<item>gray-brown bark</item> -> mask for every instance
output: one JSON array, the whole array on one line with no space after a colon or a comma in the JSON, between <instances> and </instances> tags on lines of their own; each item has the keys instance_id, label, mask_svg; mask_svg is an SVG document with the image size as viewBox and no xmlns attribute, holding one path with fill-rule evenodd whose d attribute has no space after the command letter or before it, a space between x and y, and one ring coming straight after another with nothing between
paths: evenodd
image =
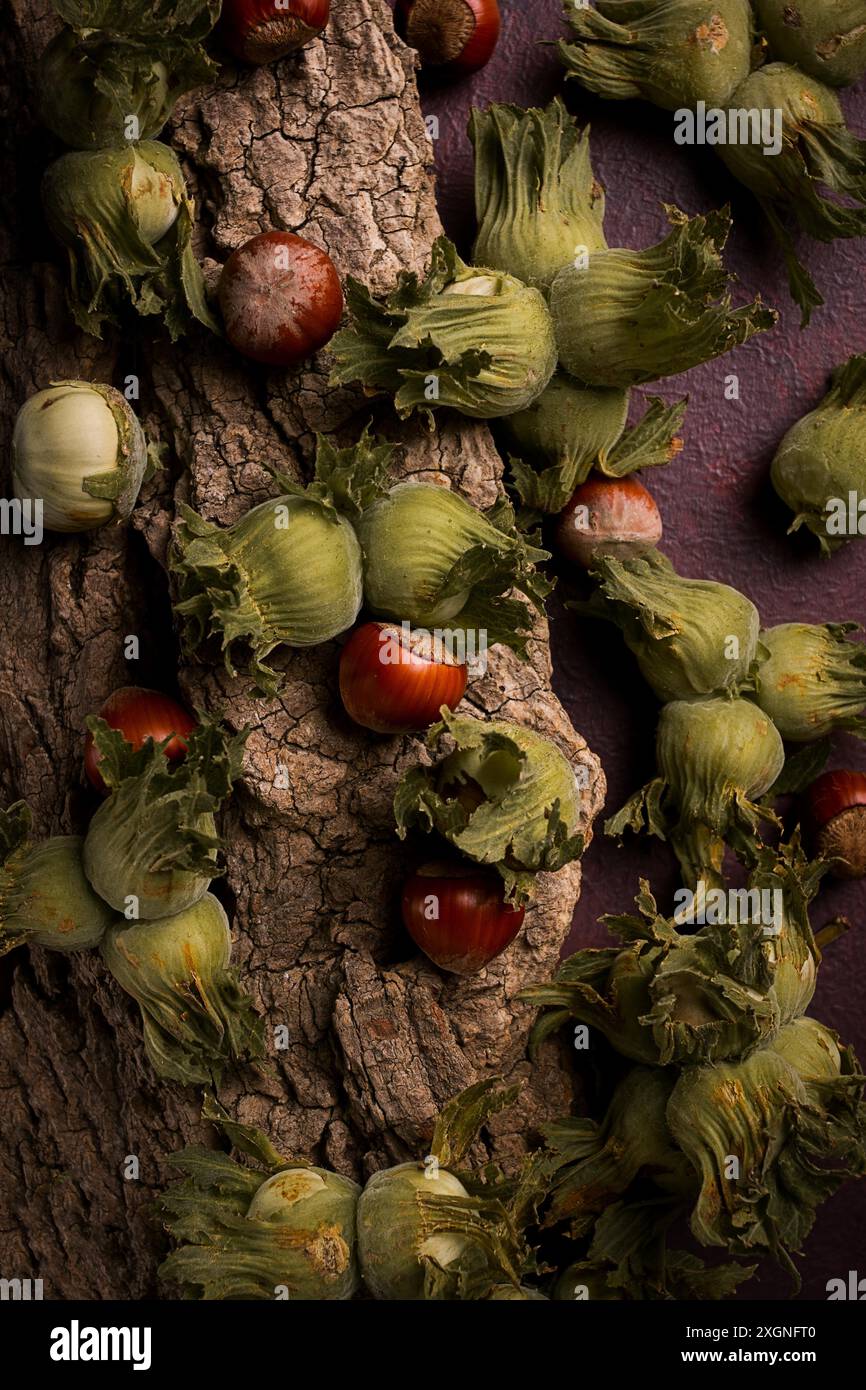
<instances>
[{"instance_id":1,"label":"gray-brown bark","mask_svg":"<svg viewBox=\"0 0 866 1390\"><path fill-rule=\"evenodd\" d=\"M536 1121L570 1103L569 1073L553 1044L531 1070L525 1057L529 1012L513 998L523 984L548 975L566 937L579 887L579 865L543 878L523 934L507 953L474 979L444 975L411 951L395 909L406 856L394 834L390 799L401 771L424 752L418 739L380 740L350 725L336 694L337 643L279 658L286 677L278 700L253 701L222 671L191 663L179 676L185 695L252 727L243 779L224 819L228 868L220 893L233 911L236 960L271 1030L285 1024L292 1045L270 1054L263 1072L227 1078L219 1098L242 1119L265 1129L278 1147L356 1175L424 1151L436 1110L445 1099L482 1074L528 1078L520 1103L493 1122L484 1144L504 1162L516 1155ZM397 471L455 485L480 506L492 502L502 467L485 428L458 419L400 428L386 404L327 388L327 356L295 375L259 372L203 333L173 348L157 337L103 345L73 333L64 308L59 263L39 224L35 179L53 147L37 131L31 85L35 60L55 25L44 0L6 0L1 43L12 116L4 127L5 266L0 302L7 359L3 388L5 459L13 415L27 395L60 376L120 381L131 371L143 376L142 413L174 448L172 467L146 490L132 527L27 546L5 537L0 548L0 795L30 801L41 833L83 829L89 806L80 772L83 721L119 683L158 684L171 677L174 649L164 567L174 501L182 496L213 520L228 523L271 492L263 461L308 476L316 431L335 432L348 443L369 417L403 446ZM0 1027L0 1274L45 1279L47 1296L101 1298L149 1295L164 1240L149 1211L153 1193L166 1179L165 1157L192 1139L207 1141L196 1092L156 1081L144 1055L137 1013L92 953L70 960L23 947L3 961ZM327 248L339 268L386 290L401 268L421 269L438 226L430 170L431 150L417 101L411 53L395 38L385 0L335 0L328 36L276 68L225 74L219 86L181 104L172 135L199 200L203 257L214 269L236 245L271 225L297 231ZM470 686L469 705L545 729L588 774L587 825L604 797L601 769L551 693L546 628L539 622L529 664L496 648L486 677ZM141 661L124 661L123 637L140 636ZM126 1182L121 1169L127 1154L140 1159L140 1180ZM289 790L274 786L278 764L289 769Z\"/></svg>"}]
</instances>

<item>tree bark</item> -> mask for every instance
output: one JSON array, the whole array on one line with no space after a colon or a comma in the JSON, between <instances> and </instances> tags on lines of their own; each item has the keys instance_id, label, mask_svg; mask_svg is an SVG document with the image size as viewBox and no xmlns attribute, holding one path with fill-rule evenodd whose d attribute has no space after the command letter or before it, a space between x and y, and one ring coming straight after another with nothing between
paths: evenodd
<instances>
[{"instance_id":1,"label":"tree bark","mask_svg":"<svg viewBox=\"0 0 866 1390\"><path fill-rule=\"evenodd\" d=\"M132 526L27 545L5 536L0 549L0 793L5 804L22 796L31 804L39 834L83 831L94 806L82 777L83 720L121 683L175 687L238 727L251 724L243 777L223 818L228 872L214 887L232 916L236 962L268 1025L267 1064L226 1078L218 1097L239 1119L263 1127L278 1148L356 1176L425 1152L439 1105L474 1079L494 1073L526 1081L520 1100L483 1135L484 1152L513 1162L541 1119L568 1108L573 1094L567 1056L551 1042L531 1069L525 1052L531 1013L514 998L522 985L550 974L568 932L580 882L579 865L545 876L520 938L486 970L468 980L441 973L414 952L399 923L399 889L408 857L394 834L391 800L399 776L425 750L422 740L372 737L349 722L336 693L337 642L277 657L285 676L278 699L255 700L216 666L178 659L165 566L177 498L226 525L273 492L263 463L308 478L318 431L351 443L367 419L400 445L395 472L457 487L478 506L494 501L502 466L485 427L454 417L400 427L388 403L329 388L327 352L293 375L256 369L203 332L172 347L143 321L135 339L98 342L75 333L64 305L61 262L41 223L37 180L57 150L37 125L34 62L57 25L46 0L4 0L1 46L9 116L3 128L4 277L0 297L7 363L2 384L6 458L14 414L27 396L57 378L142 379L141 415L171 447L169 468L145 489ZM92 951L70 959L25 946L0 963L0 1071L4 1122L0 1131L0 1274L43 1279L47 1297L103 1299L165 1295L154 1274L166 1240L152 1214L153 1196L171 1178L164 1159L187 1142L215 1142L199 1117L200 1093L157 1081L143 1052L139 1016ZM327 249L339 267L386 291L402 268L422 270L438 226L431 173L432 151L418 103L411 53L395 36L385 0L334 0L327 36L274 68L224 71L218 85L180 103L169 133L198 201L201 256L211 277L233 248L271 226L298 232ZM550 734L575 764L587 766L586 830L605 795L601 768L551 692L546 623L538 621L528 663L495 647L486 675L470 686L465 707L529 724ZM125 660L124 638L139 637L139 660ZM288 1049L275 1046L278 1028L286 1029Z\"/></svg>"}]
</instances>

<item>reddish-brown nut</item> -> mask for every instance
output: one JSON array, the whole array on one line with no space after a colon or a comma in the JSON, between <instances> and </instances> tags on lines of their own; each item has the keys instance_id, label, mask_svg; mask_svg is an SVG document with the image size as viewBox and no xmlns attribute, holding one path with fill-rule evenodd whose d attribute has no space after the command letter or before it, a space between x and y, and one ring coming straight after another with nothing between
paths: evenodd
<instances>
[{"instance_id":1,"label":"reddish-brown nut","mask_svg":"<svg viewBox=\"0 0 866 1390\"><path fill-rule=\"evenodd\" d=\"M330 0L224 0L217 32L226 48L241 61L256 65L271 63L302 47L323 31L329 19Z\"/></svg>"},{"instance_id":2,"label":"reddish-brown nut","mask_svg":"<svg viewBox=\"0 0 866 1390\"><path fill-rule=\"evenodd\" d=\"M228 340L241 354L271 366L291 366L309 357L328 342L339 325L343 309L342 285L333 263L324 251L302 238L288 232L272 231L256 236L234 252L224 266L217 291Z\"/></svg>"},{"instance_id":3,"label":"reddish-brown nut","mask_svg":"<svg viewBox=\"0 0 866 1390\"><path fill-rule=\"evenodd\" d=\"M600 554L622 557L638 554L656 545L662 536L662 520L655 500L645 487L633 477L615 479L593 476L578 488L561 514L555 532L555 547L565 560L582 568L589 568Z\"/></svg>"},{"instance_id":4,"label":"reddish-brown nut","mask_svg":"<svg viewBox=\"0 0 866 1390\"><path fill-rule=\"evenodd\" d=\"M846 879L858 879L866 876L866 773L842 770L825 772L812 783L807 793L808 815L816 853L819 857L832 861L834 876Z\"/></svg>"},{"instance_id":5,"label":"reddish-brown nut","mask_svg":"<svg viewBox=\"0 0 866 1390\"><path fill-rule=\"evenodd\" d=\"M398 31L408 44L418 51L423 66L465 73L473 72L485 66L494 51L500 33L501 19L497 0L397 0L395 15Z\"/></svg>"},{"instance_id":6,"label":"reddish-brown nut","mask_svg":"<svg viewBox=\"0 0 866 1390\"><path fill-rule=\"evenodd\" d=\"M515 908L505 902L503 881L496 872L487 868L460 863L431 863L422 867L406 880L402 897L402 915L406 929L418 947L442 969L463 975L476 973L504 951L520 931L525 915L524 907Z\"/></svg>"},{"instance_id":7,"label":"reddish-brown nut","mask_svg":"<svg viewBox=\"0 0 866 1390\"><path fill-rule=\"evenodd\" d=\"M444 648L438 649L429 635L414 634L394 624L369 622L355 629L341 653L339 680L342 699L347 712L357 724L379 733L396 734L425 729L438 720L443 705L452 710L459 704L466 690L468 673L466 664L454 660Z\"/></svg>"}]
</instances>

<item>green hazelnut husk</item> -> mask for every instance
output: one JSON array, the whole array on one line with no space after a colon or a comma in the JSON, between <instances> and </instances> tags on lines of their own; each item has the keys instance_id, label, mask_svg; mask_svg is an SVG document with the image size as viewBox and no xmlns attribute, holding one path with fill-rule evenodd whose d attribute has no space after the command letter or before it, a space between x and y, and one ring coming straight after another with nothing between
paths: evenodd
<instances>
[{"instance_id":1,"label":"green hazelnut husk","mask_svg":"<svg viewBox=\"0 0 866 1390\"><path fill-rule=\"evenodd\" d=\"M773 488L795 515L789 533L805 526L816 538L827 555L855 537L866 534L866 356L853 356L832 374L830 390L818 406L795 423L783 438L770 469Z\"/></svg>"},{"instance_id":2,"label":"green hazelnut husk","mask_svg":"<svg viewBox=\"0 0 866 1390\"><path fill-rule=\"evenodd\" d=\"M359 1260L364 1284L377 1300L419 1301L425 1298L425 1282L428 1263L433 1262L444 1270L459 1260L466 1247L465 1237L447 1232L431 1233L431 1218L421 1197L467 1198L469 1194L461 1182L449 1171L416 1163L406 1163L375 1173L368 1181L358 1201L357 1218Z\"/></svg>"},{"instance_id":3,"label":"green hazelnut husk","mask_svg":"<svg viewBox=\"0 0 866 1390\"><path fill-rule=\"evenodd\" d=\"M190 329L195 319L216 333L218 327L207 304L202 274L192 248L194 210L177 157L169 147L156 141L143 141L123 148L67 153L50 166L43 179L42 194L47 223L53 235L66 248L69 268L68 304L77 326L99 338L106 322L120 327L124 308L130 306L141 316L161 315L173 340Z\"/></svg>"},{"instance_id":4,"label":"green hazelnut husk","mask_svg":"<svg viewBox=\"0 0 866 1390\"><path fill-rule=\"evenodd\" d=\"M725 103L751 69L753 18L748 0L650 0L598 0L593 7L565 3L565 15L573 30L572 39L559 42L559 53L570 75L590 90L607 99L643 98L668 111L693 106L701 100L712 106Z\"/></svg>"},{"instance_id":5,"label":"green hazelnut husk","mask_svg":"<svg viewBox=\"0 0 866 1390\"><path fill-rule=\"evenodd\" d=\"M508 415L525 407L544 389L556 366L556 347L548 307L540 291L499 270L469 266L461 260L452 244L443 236L434 244L429 273L421 282L414 274L402 273L395 291L379 302L362 283L350 278L347 283L347 302L353 325L337 334L330 344L337 364L331 378L333 384L359 382L368 390L392 393L400 416L446 406L472 418L490 419Z\"/></svg>"},{"instance_id":6,"label":"green hazelnut husk","mask_svg":"<svg viewBox=\"0 0 866 1390\"><path fill-rule=\"evenodd\" d=\"M193 1145L168 1159L185 1177L162 1193L158 1203L163 1222L177 1245L159 1269L159 1278L180 1287L184 1297L202 1300L349 1300L360 1285L357 1256L356 1215L360 1187L344 1176L280 1155L260 1131L230 1120L226 1112L208 1098L203 1108L203 1118L213 1121L245 1158L243 1165L226 1154Z\"/></svg>"},{"instance_id":7,"label":"green hazelnut husk","mask_svg":"<svg viewBox=\"0 0 866 1390\"><path fill-rule=\"evenodd\" d=\"M330 640L354 625L363 601L362 550L353 524L381 490L391 453L389 446L376 444L365 430L357 444L342 450L319 436L314 481L303 487L280 473L273 476L283 495L256 506L231 527L219 528L183 504L170 563L179 590L174 609L184 622L183 643L190 653L213 637L221 643L226 669L233 675L239 667L251 676L255 693L273 694L278 686L277 671L265 661L278 647L307 648Z\"/></svg>"},{"instance_id":8,"label":"green hazelnut husk","mask_svg":"<svg viewBox=\"0 0 866 1390\"><path fill-rule=\"evenodd\" d=\"M659 775L637 793L605 824L606 833L618 837L627 829L646 831L671 842L680 862L684 885L691 889L701 882L714 886L720 885L723 851L726 842L748 861L754 861L760 822L774 819L772 811L757 802L776 783L786 760L781 736L772 721L752 700L738 697L708 697L669 703L662 709L657 730L656 751Z\"/></svg>"},{"instance_id":9,"label":"green hazelnut husk","mask_svg":"<svg viewBox=\"0 0 866 1390\"><path fill-rule=\"evenodd\" d=\"M369 609L379 616L407 622L415 626L458 634L477 643L483 631L487 645L502 641L524 655L531 613L521 600L506 595L514 589L522 593L539 609L551 586L535 568L549 553L531 545L517 528L511 506L502 500L484 514L455 491L430 484L407 481L396 485L366 508L355 525L364 556L364 595Z\"/></svg>"},{"instance_id":10,"label":"green hazelnut husk","mask_svg":"<svg viewBox=\"0 0 866 1390\"><path fill-rule=\"evenodd\" d=\"M857 624L821 624L787 623L761 632L761 643L767 654L758 667L755 700L775 724L784 739L797 743L808 743L828 736L836 731L850 731L866 737L866 646L847 635L860 629Z\"/></svg>"},{"instance_id":11,"label":"green hazelnut husk","mask_svg":"<svg viewBox=\"0 0 866 1390\"><path fill-rule=\"evenodd\" d=\"M757 301L733 310L729 291L730 278L720 257L732 224L727 210L689 219L675 207L666 208L674 230L657 246L641 251L619 248L594 252L582 266L569 265L558 273L550 290L550 305L561 367L578 380L592 386L627 387L678 373L723 354L774 324L778 316Z\"/></svg>"},{"instance_id":12,"label":"green hazelnut husk","mask_svg":"<svg viewBox=\"0 0 866 1390\"><path fill-rule=\"evenodd\" d=\"M532 896L538 871L554 872L581 856L586 841L578 828L582 822L582 792L575 769L552 740L524 726L501 720L484 721L453 715L442 707L443 721L431 729L427 740L432 748L445 733L454 741L454 748L434 767L417 765L404 774L393 801L398 833L402 839L413 829L428 833L435 831L473 862L494 866L504 879L507 899L522 902Z\"/></svg>"},{"instance_id":13,"label":"green hazelnut husk","mask_svg":"<svg viewBox=\"0 0 866 1390\"><path fill-rule=\"evenodd\" d=\"M83 839L77 836L57 836L41 841L31 840L32 817L25 803L17 802L6 811L0 810L0 956L25 942L66 953L97 947L115 916L114 912L92 889L85 875L82 860Z\"/></svg>"},{"instance_id":14,"label":"green hazelnut husk","mask_svg":"<svg viewBox=\"0 0 866 1390\"><path fill-rule=\"evenodd\" d=\"M810 1017L792 1021L766 1046L743 1060L685 1069L674 1087L666 1112L671 1135L700 1175L701 1189L691 1216L691 1230L702 1245L724 1247L737 1256L772 1254L798 1279L790 1255L799 1251L814 1222L817 1207L849 1177L866 1172L862 1094L864 1079L851 1052L841 1048L834 1034Z\"/></svg>"},{"instance_id":15,"label":"green hazelnut husk","mask_svg":"<svg viewBox=\"0 0 866 1390\"><path fill-rule=\"evenodd\" d=\"M642 674L661 702L690 699L697 696L739 692L752 687L760 624L757 607L744 595L727 585L710 581L687 579L676 574L668 559L652 549L643 556L632 558L598 557L592 570L600 586L589 603L571 605L590 615L606 619L620 627L627 646L635 654Z\"/></svg>"},{"instance_id":16,"label":"green hazelnut husk","mask_svg":"<svg viewBox=\"0 0 866 1390\"><path fill-rule=\"evenodd\" d=\"M866 70L866 5L862 0L774 0L755 0L756 19L774 58L789 64L833 87L843 87L856 83Z\"/></svg>"},{"instance_id":17,"label":"green hazelnut husk","mask_svg":"<svg viewBox=\"0 0 866 1390\"><path fill-rule=\"evenodd\" d=\"M84 872L97 893L128 920L152 920L174 915L198 903L219 872L218 853L222 845L213 818L240 773L246 731L232 737L215 724L203 721L189 736L183 761L168 762L163 745L149 740L137 751L118 732L96 717L86 720L100 756L99 771L111 792L92 818L83 849Z\"/></svg>"},{"instance_id":18,"label":"green hazelnut husk","mask_svg":"<svg viewBox=\"0 0 866 1390\"><path fill-rule=\"evenodd\" d=\"M531 285L547 288L558 271L577 256L607 246L603 232L605 193L594 177L590 161L588 129L581 133L558 97L545 109L522 109L513 105L494 104L470 114L469 134L475 150L475 199L478 229L473 251L474 263L506 272Z\"/></svg>"},{"instance_id":19,"label":"green hazelnut husk","mask_svg":"<svg viewBox=\"0 0 866 1390\"><path fill-rule=\"evenodd\" d=\"M214 1082L230 1062L263 1056L262 1025L230 964L231 936L227 915L218 900L208 892L193 905L174 915L151 922L117 923L108 930L102 942L102 957L117 982L140 1005L145 1049L157 1076L187 1085Z\"/></svg>"},{"instance_id":20,"label":"green hazelnut husk","mask_svg":"<svg viewBox=\"0 0 866 1390\"><path fill-rule=\"evenodd\" d=\"M824 302L810 275L799 260L785 218L793 218L806 234L822 242L861 236L866 232L866 142L849 131L837 94L820 81L785 63L771 63L752 73L735 92L730 103L736 110L781 112L781 150L768 155L761 144L752 142L720 144L717 152L734 176L757 196L783 253L794 299L801 306L803 327L808 324L812 311Z\"/></svg>"},{"instance_id":21,"label":"green hazelnut husk","mask_svg":"<svg viewBox=\"0 0 866 1390\"><path fill-rule=\"evenodd\" d=\"M181 6L166 0L110 0L56 0L55 9L68 22L43 51L39 69L40 101L44 123L71 148L82 150L122 147L127 141L152 140L164 127L180 94L217 76L217 67L201 46L219 16L219 0L186 0Z\"/></svg>"}]
</instances>

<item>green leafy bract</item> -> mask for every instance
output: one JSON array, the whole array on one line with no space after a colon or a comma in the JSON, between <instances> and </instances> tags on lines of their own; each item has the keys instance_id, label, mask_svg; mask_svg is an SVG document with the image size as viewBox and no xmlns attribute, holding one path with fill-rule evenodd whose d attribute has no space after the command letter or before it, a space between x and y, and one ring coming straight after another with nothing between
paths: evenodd
<instances>
[{"instance_id":1,"label":"green leafy bract","mask_svg":"<svg viewBox=\"0 0 866 1390\"><path fill-rule=\"evenodd\" d=\"M539 871L554 872L581 856L586 841L578 829L582 819L581 793L574 768L553 741L523 726L500 720L485 721L455 716L442 708L443 721L431 729L427 740L432 747L447 731L456 747L435 767L415 766L404 775L395 795L394 809L399 834L403 839L410 829L437 832L473 861L494 866L503 877L508 900L524 901L533 894L535 876Z\"/></svg>"},{"instance_id":2,"label":"green leafy bract","mask_svg":"<svg viewBox=\"0 0 866 1390\"><path fill-rule=\"evenodd\" d=\"M588 89L607 99L643 98L669 111L694 107L699 100L711 107L725 104L737 86L748 76L751 64L753 17L747 0L674 0L600 0L592 7L566 2L564 11L573 31L573 39L559 42L559 52L570 77L576 78Z\"/></svg>"},{"instance_id":3,"label":"green leafy bract","mask_svg":"<svg viewBox=\"0 0 866 1390\"><path fill-rule=\"evenodd\" d=\"M566 266L556 277L550 291L550 305L561 366L580 381L593 386L626 387L679 373L727 352L775 324L778 315L759 301L732 310L728 276L721 257L732 223L727 209L691 219L674 207L666 207L674 229L659 245L643 251L618 248L591 253L585 266Z\"/></svg>"},{"instance_id":4,"label":"green leafy bract","mask_svg":"<svg viewBox=\"0 0 866 1390\"><path fill-rule=\"evenodd\" d=\"M49 167L44 177L42 191L47 223L54 236L67 250L69 270L68 303L75 322L82 330L100 338L105 322L120 326L123 307L130 305L140 316L162 315L173 340L188 331L195 319L216 333L219 329L207 303L203 278L193 250L194 210L177 157L166 145L150 140L122 149L104 149L66 154Z\"/></svg>"},{"instance_id":5,"label":"green leafy bract","mask_svg":"<svg viewBox=\"0 0 866 1390\"><path fill-rule=\"evenodd\" d=\"M727 585L679 576L662 553L652 550L636 558L598 557L592 570L600 585L589 602L568 604L581 612L611 621L620 628L627 646L635 654L643 676L661 701L683 700L706 695L741 692L753 688L760 622L757 607L744 595Z\"/></svg>"},{"instance_id":6,"label":"green leafy bract","mask_svg":"<svg viewBox=\"0 0 866 1390\"><path fill-rule=\"evenodd\" d=\"M475 150L475 199L478 229L472 256L476 264L493 267L527 283L547 288L558 271L575 257L606 246L604 234L604 192L593 176L590 158L588 129L581 133L558 97L545 109L523 109L512 105L492 104L484 111L472 110L468 131Z\"/></svg>"},{"instance_id":7,"label":"green leafy bract","mask_svg":"<svg viewBox=\"0 0 866 1390\"><path fill-rule=\"evenodd\" d=\"M422 282L413 274L402 273L395 291L380 303L361 282L349 277L346 294L353 325L337 334L330 344L337 363L331 379L334 384L360 382L369 390L393 392L398 413L405 417L417 409L430 412L445 405L473 418L487 419L508 415L526 406L544 389L556 366L556 349L550 315L541 292L502 272L465 265L450 242L443 236L433 246L430 271Z\"/></svg>"},{"instance_id":8,"label":"green leafy bract","mask_svg":"<svg viewBox=\"0 0 866 1390\"><path fill-rule=\"evenodd\" d=\"M220 870L216 858L221 845L213 818L240 773L247 730L232 736L217 724L204 721L188 736L185 759L170 764L164 750L170 738L159 744L149 739L138 751L104 721L90 716L87 721L100 757L99 772L112 792L92 819L83 850L84 869L93 888L118 912L124 912L135 899L135 916L148 920L176 914L199 900Z\"/></svg>"},{"instance_id":9,"label":"green leafy bract","mask_svg":"<svg viewBox=\"0 0 866 1390\"><path fill-rule=\"evenodd\" d=\"M108 930L102 942L102 957L117 982L140 1005L145 1047L149 1059L158 1076L188 1085L218 1081L228 1063L263 1056L263 1024L241 986L236 971L230 966L231 936L227 915L216 898L207 892L196 903L173 916L130 924L117 924Z\"/></svg>"}]
</instances>

